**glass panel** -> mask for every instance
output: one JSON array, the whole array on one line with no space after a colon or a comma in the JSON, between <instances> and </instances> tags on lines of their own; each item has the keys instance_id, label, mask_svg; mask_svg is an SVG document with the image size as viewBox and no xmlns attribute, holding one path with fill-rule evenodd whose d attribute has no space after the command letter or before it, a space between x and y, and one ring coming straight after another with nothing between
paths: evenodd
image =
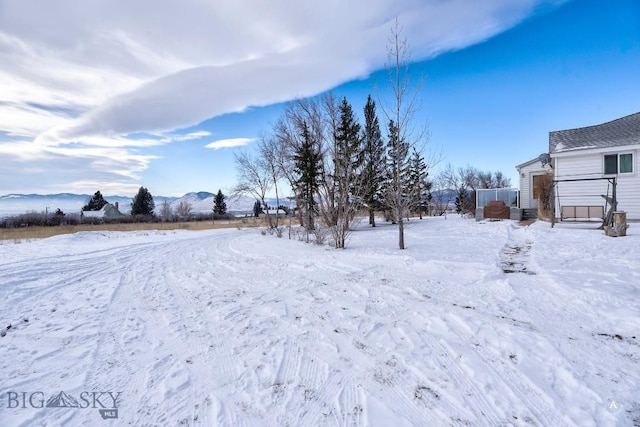
<instances>
[{"instance_id":1,"label":"glass panel","mask_svg":"<svg viewBox=\"0 0 640 427\"><path fill-rule=\"evenodd\" d=\"M478 190L477 194L478 196L478 208L482 208L483 207L490 201L494 199L494 192L493 190L489 191Z\"/></svg>"},{"instance_id":2,"label":"glass panel","mask_svg":"<svg viewBox=\"0 0 640 427\"><path fill-rule=\"evenodd\" d=\"M604 173L608 175L611 174L618 174L617 161L618 156L616 155L605 155L604 158Z\"/></svg>"},{"instance_id":3,"label":"glass panel","mask_svg":"<svg viewBox=\"0 0 640 427\"><path fill-rule=\"evenodd\" d=\"M633 158L632 154L621 154L620 157L620 173L632 173L633 171Z\"/></svg>"},{"instance_id":4,"label":"glass panel","mask_svg":"<svg viewBox=\"0 0 640 427\"><path fill-rule=\"evenodd\" d=\"M517 189L508 189L503 188L499 189L481 189L477 190L477 199L478 203L477 208L482 208L487 205L489 201L499 200L504 202L506 206L517 207L518 191Z\"/></svg>"},{"instance_id":5,"label":"glass panel","mask_svg":"<svg viewBox=\"0 0 640 427\"><path fill-rule=\"evenodd\" d=\"M510 206L511 205L510 194L511 191L507 189L496 190L496 200L500 200L504 202L506 206Z\"/></svg>"}]
</instances>

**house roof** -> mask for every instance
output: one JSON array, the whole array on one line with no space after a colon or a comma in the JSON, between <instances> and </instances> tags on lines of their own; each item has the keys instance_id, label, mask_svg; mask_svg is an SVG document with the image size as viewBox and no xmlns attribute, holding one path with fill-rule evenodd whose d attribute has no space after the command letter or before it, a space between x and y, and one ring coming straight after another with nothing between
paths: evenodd
<instances>
[{"instance_id":1,"label":"house roof","mask_svg":"<svg viewBox=\"0 0 640 427\"><path fill-rule=\"evenodd\" d=\"M541 165L540 156L537 157L526 162L518 165L514 167L518 170L518 171L524 167L531 165L537 162L539 162Z\"/></svg>"},{"instance_id":2,"label":"house roof","mask_svg":"<svg viewBox=\"0 0 640 427\"><path fill-rule=\"evenodd\" d=\"M549 153L555 153L570 150L613 147L629 145L640 144L640 112L638 112L618 119L597 125L579 128L555 131L549 132Z\"/></svg>"},{"instance_id":3,"label":"house roof","mask_svg":"<svg viewBox=\"0 0 640 427\"><path fill-rule=\"evenodd\" d=\"M92 217L101 218L106 215L117 216L122 215L117 208L113 204L107 203L100 210L94 211L83 211L82 214L87 217Z\"/></svg>"}]
</instances>

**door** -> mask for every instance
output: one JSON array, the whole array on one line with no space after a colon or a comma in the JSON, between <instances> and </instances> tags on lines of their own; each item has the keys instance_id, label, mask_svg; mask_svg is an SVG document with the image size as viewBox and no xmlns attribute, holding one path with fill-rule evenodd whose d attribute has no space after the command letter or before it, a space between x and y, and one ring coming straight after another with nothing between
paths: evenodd
<instances>
[{"instance_id":1,"label":"door","mask_svg":"<svg viewBox=\"0 0 640 427\"><path fill-rule=\"evenodd\" d=\"M530 208L538 208L538 200L540 199L543 187L543 181L544 175L532 175L532 192L530 202Z\"/></svg>"}]
</instances>

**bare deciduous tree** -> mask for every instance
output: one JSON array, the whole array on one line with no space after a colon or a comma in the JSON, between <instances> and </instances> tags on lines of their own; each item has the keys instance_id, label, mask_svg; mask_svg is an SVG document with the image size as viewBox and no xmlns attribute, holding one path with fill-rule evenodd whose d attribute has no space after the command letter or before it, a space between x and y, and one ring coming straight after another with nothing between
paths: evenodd
<instances>
[{"instance_id":1,"label":"bare deciduous tree","mask_svg":"<svg viewBox=\"0 0 640 427\"><path fill-rule=\"evenodd\" d=\"M234 158L238 175L238 184L233 188L233 193L238 194L248 194L260 200L262 204L266 214L270 228L274 227L269 212L269 207L265 200L266 196L272 185L272 179L268 165L263 158L252 155L245 151L243 152L234 154Z\"/></svg>"},{"instance_id":2,"label":"bare deciduous tree","mask_svg":"<svg viewBox=\"0 0 640 427\"><path fill-rule=\"evenodd\" d=\"M185 201L181 201L177 206L175 210L176 211L176 215L182 220L189 219L191 215L192 209L193 209L191 204Z\"/></svg>"},{"instance_id":3,"label":"bare deciduous tree","mask_svg":"<svg viewBox=\"0 0 640 427\"><path fill-rule=\"evenodd\" d=\"M410 61L410 52L408 42L402 35L402 29L397 18L392 29L388 47L388 79L392 95L393 102L389 105L381 101L380 105L389 122L389 131L388 152L390 159L388 184L386 201L391 211L392 216L398 225L398 243L400 249L405 249L404 228L403 216L410 208L411 203L408 172L406 174L406 164L410 148L415 146L419 143L426 143L427 134L426 129L416 129L416 114L419 108L418 102L419 84L412 82L409 69Z\"/></svg>"},{"instance_id":4,"label":"bare deciduous tree","mask_svg":"<svg viewBox=\"0 0 640 427\"><path fill-rule=\"evenodd\" d=\"M280 161L279 156L282 154L275 138L264 136L260 138L259 147L259 154L262 160L262 165L266 170L271 179L271 184L275 190L276 204L275 229L279 227L279 216L280 200L278 183L282 177L283 173L280 167Z\"/></svg>"},{"instance_id":5,"label":"bare deciduous tree","mask_svg":"<svg viewBox=\"0 0 640 427\"><path fill-rule=\"evenodd\" d=\"M172 216L172 209L169 201L168 200L164 200L161 205L160 208L160 217L163 222L167 222L171 220Z\"/></svg>"},{"instance_id":6,"label":"bare deciduous tree","mask_svg":"<svg viewBox=\"0 0 640 427\"><path fill-rule=\"evenodd\" d=\"M498 171L494 173L490 172L481 171L474 167L469 165L455 169L450 164L442 171L441 175L448 188L457 192L456 206L459 213L463 214L467 213L471 213L475 214L476 204L476 191L480 189L505 188L510 186L510 180Z\"/></svg>"},{"instance_id":7,"label":"bare deciduous tree","mask_svg":"<svg viewBox=\"0 0 640 427\"><path fill-rule=\"evenodd\" d=\"M304 142L303 136L305 127L309 138L316 144L323 140L323 121L319 103L301 99L293 102L288 106L283 116L275 125L273 138L274 148L276 155L274 159L280 172L281 177L293 191L293 198L298 208L297 215L300 225L305 226L306 222L305 216L301 208L305 204L296 188L298 177L295 172L295 155L301 148ZM318 145L318 149L321 153L321 147Z\"/></svg>"}]
</instances>

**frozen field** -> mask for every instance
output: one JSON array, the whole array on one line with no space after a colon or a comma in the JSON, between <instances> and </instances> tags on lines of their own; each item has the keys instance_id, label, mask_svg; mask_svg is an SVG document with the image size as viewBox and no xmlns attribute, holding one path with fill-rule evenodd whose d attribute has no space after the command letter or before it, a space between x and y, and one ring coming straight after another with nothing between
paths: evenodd
<instances>
[{"instance_id":1,"label":"frozen field","mask_svg":"<svg viewBox=\"0 0 640 427\"><path fill-rule=\"evenodd\" d=\"M423 426L640 426L640 225L633 223L626 238L609 238L597 230L549 227L545 222L522 228L509 221L485 223L451 217L410 221L406 230L407 251L396 250L397 229L390 225L356 230L344 251L261 234L256 229L186 232L81 233L28 242L0 244L0 362L0 425L219 425L316 426L320 425Z\"/></svg>"}]
</instances>

